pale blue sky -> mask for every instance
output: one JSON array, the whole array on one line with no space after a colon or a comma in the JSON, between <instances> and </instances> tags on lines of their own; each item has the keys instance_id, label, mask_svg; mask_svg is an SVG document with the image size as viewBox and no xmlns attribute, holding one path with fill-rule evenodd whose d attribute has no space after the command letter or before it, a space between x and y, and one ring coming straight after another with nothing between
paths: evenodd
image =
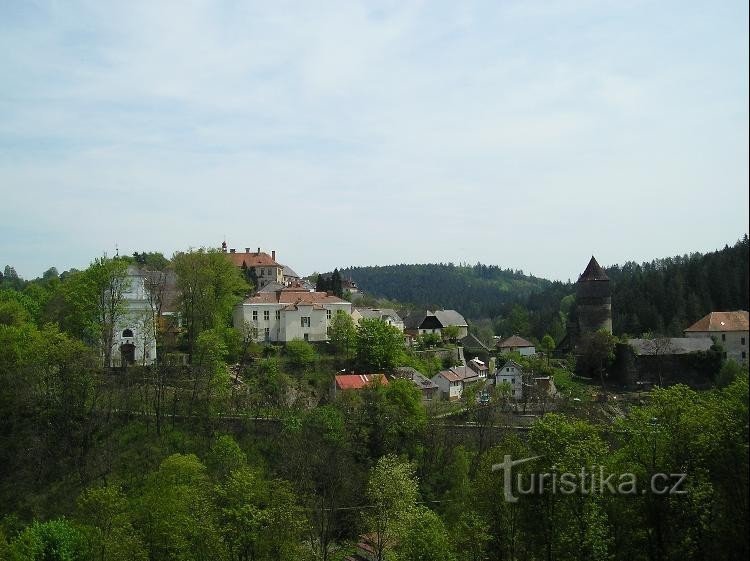
<instances>
[{"instance_id":1,"label":"pale blue sky","mask_svg":"<svg viewBox=\"0 0 750 561\"><path fill-rule=\"evenodd\" d=\"M220 244L225 235L230 247L276 249L280 260L302 273L355 264L482 261L553 278L576 278L592 253L605 264L717 249L748 230L748 2L621 1L589 2L299 2L25 2L9 0L0 4L0 264L11 264L29 278L50 267L82 267L104 251L173 250Z\"/></svg>"}]
</instances>

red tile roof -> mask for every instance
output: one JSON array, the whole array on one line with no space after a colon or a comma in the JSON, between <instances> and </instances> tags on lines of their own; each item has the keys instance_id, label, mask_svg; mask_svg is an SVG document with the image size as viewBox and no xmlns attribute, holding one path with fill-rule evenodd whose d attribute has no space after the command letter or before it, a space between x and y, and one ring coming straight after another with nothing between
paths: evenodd
<instances>
[{"instance_id":1,"label":"red tile roof","mask_svg":"<svg viewBox=\"0 0 750 561\"><path fill-rule=\"evenodd\" d=\"M272 256L264 252L237 252L233 253L229 252L224 254L237 266L241 267L244 263L246 267L256 267L260 266L273 267L283 267L272 258Z\"/></svg>"},{"instance_id":2,"label":"red tile roof","mask_svg":"<svg viewBox=\"0 0 750 561\"><path fill-rule=\"evenodd\" d=\"M244 302L246 304L275 304L292 305L307 304L314 305L338 303L347 303L342 299L324 292L312 292L300 287L287 287L280 290L269 292L260 292L253 296L247 298Z\"/></svg>"},{"instance_id":3,"label":"red tile roof","mask_svg":"<svg viewBox=\"0 0 750 561\"><path fill-rule=\"evenodd\" d=\"M750 324L748 317L748 311L743 311L720 312L711 312L686 329L685 332L707 332L748 331Z\"/></svg>"},{"instance_id":4,"label":"red tile roof","mask_svg":"<svg viewBox=\"0 0 750 561\"><path fill-rule=\"evenodd\" d=\"M370 384L378 384L387 385L388 381L384 374L352 374L348 375L339 375L335 376L335 383L338 390L361 389Z\"/></svg>"}]
</instances>

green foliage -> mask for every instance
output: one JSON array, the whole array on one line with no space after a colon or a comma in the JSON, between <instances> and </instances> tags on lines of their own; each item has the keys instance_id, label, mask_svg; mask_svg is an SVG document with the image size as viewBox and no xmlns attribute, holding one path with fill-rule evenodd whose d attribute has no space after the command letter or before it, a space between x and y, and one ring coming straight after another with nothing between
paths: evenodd
<instances>
[{"instance_id":1,"label":"green foliage","mask_svg":"<svg viewBox=\"0 0 750 561\"><path fill-rule=\"evenodd\" d=\"M84 524L83 531L87 538L89 551L87 558L91 560L106 561L145 561L148 557L139 536L132 525L132 515L127 498L119 487L113 486L86 489L78 498L77 507L80 521Z\"/></svg>"},{"instance_id":2,"label":"green foliage","mask_svg":"<svg viewBox=\"0 0 750 561\"><path fill-rule=\"evenodd\" d=\"M356 342L356 352L357 360L363 369L375 372L382 372L390 370L397 366L403 353L404 345L402 333L396 328L377 318L365 318L360 321L357 331Z\"/></svg>"},{"instance_id":3,"label":"green foliage","mask_svg":"<svg viewBox=\"0 0 750 561\"><path fill-rule=\"evenodd\" d=\"M524 298L530 293L550 285L549 281L526 275L521 272L490 265L467 266L450 264L396 265L373 267L355 267L342 270L344 276L353 278L359 286L376 295L403 302L408 302L418 307L433 309L437 305L461 311L466 317L476 318L485 317L494 317L507 310L506 306L517 298Z\"/></svg>"},{"instance_id":4,"label":"green foliage","mask_svg":"<svg viewBox=\"0 0 750 561\"><path fill-rule=\"evenodd\" d=\"M186 329L186 340L188 351L192 357L198 336L202 331L216 327L229 326L231 313L234 306L248 288L239 271L220 251L201 249L183 253L177 253L173 258L174 267L178 280L177 285L180 295L180 310Z\"/></svg>"},{"instance_id":5,"label":"green foliage","mask_svg":"<svg viewBox=\"0 0 750 561\"><path fill-rule=\"evenodd\" d=\"M342 310L338 310L332 320L330 327L330 340L336 353L347 360L351 359L354 355L356 351L357 335L357 328L350 314Z\"/></svg>"},{"instance_id":6,"label":"green foliage","mask_svg":"<svg viewBox=\"0 0 750 561\"><path fill-rule=\"evenodd\" d=\"M395 547L415 513L418 490L418 483L412 465L399 459L393 454L381 457L371 472L367 486L366 495L370 508L361 513L366 527L373 533L376 559L383 560L386 553Z\"/></svg>"},{"instance_id":7,"label":"green foliage","mask_svg":"<svg viewBox=\"0 0 750 561\"><path fill-rule=\"evenodd\" d=\"M204 466L195 455L174 454L163 461L157 471L149 476L137 508L137 525L143 534L146 547L152 560L205 560L221 557L223 549L218 530L216 513L212 500L212 488Z\"/></svg>"},{"instance_id":8,"label":"green foliage","mask_svg":"<svg viewBox=\"0 0 750 561\"><path fill-rule=\"evenodd\" d=\"M224 483L217 487L222 536L233 559L294 561L299 558L303 514L298 505L294 493L288 483L278 480L266 481L258 470L246 467L242 467L232 471Z\"/></svg>"},{"instance_id":9,"label":"green foliage","mask_svg":"<svg viewBox=\"0 0 750 561\"><path fill-rule=\"evenodd\" d=\"M83 535L74 525L63 518L44 522L34 522L21 533L10 545L10 561L83 561L87 559L85 555L86 547Z\"/></svg>"},{"instance_id":10,"label":"green foliage","mask_svg":"<svg viewBox=\"0 0 750 561\"><path fill-rule=\"evenodd\" d=\"M452 540L443 522L437 514L425 507L417 507L410 514L399 537L395 552L395 560L400 561L452 561L456 559L453 553Z\"/></svg>"},{"instance_id":11,"label":"green foliage","mask_svg":"<svg viewBox=\"0 0 750 561\"><path fill-rule=\"evenodd\" d=\"M318 358L315 348L308 342L300 339L287 342L284 348L284 353L288 359L291 366L296 369L303 370L307 369L313 366Z\"/></svg>"}]
</instances>

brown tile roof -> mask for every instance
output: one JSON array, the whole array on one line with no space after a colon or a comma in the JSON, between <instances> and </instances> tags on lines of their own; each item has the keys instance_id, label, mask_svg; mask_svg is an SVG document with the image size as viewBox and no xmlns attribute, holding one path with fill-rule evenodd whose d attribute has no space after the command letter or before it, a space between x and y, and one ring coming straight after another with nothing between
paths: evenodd
<instances>
[{"instance_id":1,"label":"brown tile roof","mask_svg":"<svg viewBox=\"0 0 750 561\"><path fill-rule=\"evenodd\" d=\"M592 256L590 261L586 268L579 278L579 282L584 281L590 281L594 280L598 281L609 280L609 279L604 270L600 266L594 257Z\"/></svg>"},{"instance_id":2,"label":"brown tile roof","mask_svg":"<svg viewBox=\"0 0 750 561\"><path fill-rule=\"evenodd\" d=\"M324 292L311 292L302 288L294 287L289 287L272 292L261 292L244 300L244 304L279 304L290 305L307 304L316 305L338 303L347 303L342 299Z\"/></svg>"},{"instance_id":3,"label":"brown tile roof","mask_svg":"<svg viewBox=\"0 0 750 561\"><path fill-rule=\"evenodd\" d=\"M748 331L750 323L748 317L748 311L741 311L717 312L711 312L686 329L685 332L710 332L714 331L718 332L735 331Z\"/></svg>"},{"instance_id":4,"label":"brown tile roof","mask_svg":"<svg viewBox=\"0 0 750 561\"><path fill-rule=\"evenodd\" d=\"M256 267L260 266L275 267L283 267L272 258L272 256L264 252L237 252L233 253L229 252L224 254L232 261L232 263L240 268L244 263L246 267Z\"/></svg>"},{"instance_id":5,"label":"brown tile roof","mask_svg":"<svg viewBox=\"0 0 750 561\"><path fill-rule=\"evenodd\" d=\"M497 343L496 347L501 348L528 347L534 347L533 343L526 340L517 335L512 335L504 340Z\"/></svg>"}]
</instances>

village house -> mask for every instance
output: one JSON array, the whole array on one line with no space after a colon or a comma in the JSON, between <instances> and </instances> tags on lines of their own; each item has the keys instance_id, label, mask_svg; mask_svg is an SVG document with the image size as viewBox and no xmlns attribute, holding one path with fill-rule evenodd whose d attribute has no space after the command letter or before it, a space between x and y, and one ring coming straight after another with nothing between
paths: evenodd
<instances>
[{"instance_id":1,"label":"village house","mask_svg":"<svg viewBox=\"0 0 750 561\"><path fill-rule=\"evenodd\" d=\"M684 335L691 338L701 338L710 337L724 348L725 358L741 363L748 361L748 343L750 331L750 325L748 317L748 311L732 311L728 312L711 312L683 331Z\"/></svg>"},{"instance_id":2,"label":"village house","mask_svg":"<svg viewBox=\"0 0 750 561\"><path fill-rule=\"evenodd\" d=\"M364 388L375 384L388 385L388 379L383 373L376 373L374 374L340 374L335 376L334 383L334 397L339 391L356 390L360 390Z\"/></svg>"},{"instance_id":3,"label":"village house","mask_svg":"<svg viewBox=\"0 0 750 561\"><path fill-rule=\"evenodd\" d=\"M242 329L248 326L251 330L252 335L256 340L270 342L286 342L298 339L309 341L327 341L329 336L328 332L331 320L339 310L351 315L351 303L325 292L317 292L293 286L270 292L261 292L249 297L234 308L233 323L235 328Z\"/></svg>"},{"instance_id":4,"label":"village house","mask_svg":"<svg viewBox=\"0 0 750 561\"><path fill-rule=\"evenodd\" d=\"M399 378L406 379L412 382L422 395L423 402L430 402L437 398L439 394L439 388L437 384L412 367L399 367L394 370L394 377Z\"/></svg>"},{"instance_id":5,"label":"village house","mask_svg":"<svg viewBox=\"0 0 750 561\"><path fill-rule=\"evenodd\" d=\"M489 373L489 369L486 363L482 361L477 357L476 357L468 361L467 366L475 372L482 379L486 379Z\"/></svg>"},{"instance_id":6,"label":"village house","mask_svg":"<svg viewBox=\"0 0 750 561\"><path fill-rule=\"evenodd\" d=\"M454 366L447 370L442 371L432 377L432 381L437 385L440 390L440 394L444 399L453 400L460 399L466 386L477 382L481 382L486 380L486 373L477 372L466 366Z\"/></svg>"},{"instance_id":7,"label":"village house","mask_svg":"<svg viewBox=\"0 0 750 561\"><path fill-rule=\"evenodd\" d=\"M258 282L257 288L261 288L272 281L281 284L285 284L285 275L284 277L285 266L276 261L276 254L275 250L269 254L261 251L259 246L255 252L251 252L249 247L246 247L244 252L239 252L234 248L227 249L227 243L223 242L221 248L233 264L240 268L253 271ZM293 273L290 268L286 268L288 273ZM293 279L290 277L290 283Z\"/></svg>"},{"instance_id":8,"label":"village house","mask_svg":"<svg viewBox=\"0 0 750 561\"><path fill-rule=\"evenodd\" d=\"M404 323L400 316L392 309L369 308L363 307L354 307L352 310L352 319L358 324L363 318L372 318L379 319L390 325L394 326L402 332L404 331Z\"/></svg>"},{"instance_id":9,"label":"village house","mask_svg":"<svg viewBox=\"0 0 750 561\"><path fill-rule=\"evenodd\" d=\"M535 354L536 352L534 344L517 335L513 335L496 343L496 347L500 353L511 352L517 352L522 356L530 356Z\"/></svg>"},{"instance_id":10,"label":"village house","mask_svg":"<svg viewBox=\"0 0 750 561\"><path fill-rule=\"evenodd\" d=\"M518 400L523 399L523 367L514 361L509 360L496 370L494 376L496 387L504 383L509 384L512 398Z\"/></svg>"},{"instance_id":11,"label":"village house","mask_svg":"<svg viewBox=\"0 0 750 561\"><path fill-rule=\"evenodd\" d=\"M464 339L468 334L468 323L462 315L454 310L442 310L428 311L412 312L404 319L404 323L406 332L416 337L431 334L443 336L443 330L447 327L457 327L457 339Z\"/></svg>"}]
</instances>

